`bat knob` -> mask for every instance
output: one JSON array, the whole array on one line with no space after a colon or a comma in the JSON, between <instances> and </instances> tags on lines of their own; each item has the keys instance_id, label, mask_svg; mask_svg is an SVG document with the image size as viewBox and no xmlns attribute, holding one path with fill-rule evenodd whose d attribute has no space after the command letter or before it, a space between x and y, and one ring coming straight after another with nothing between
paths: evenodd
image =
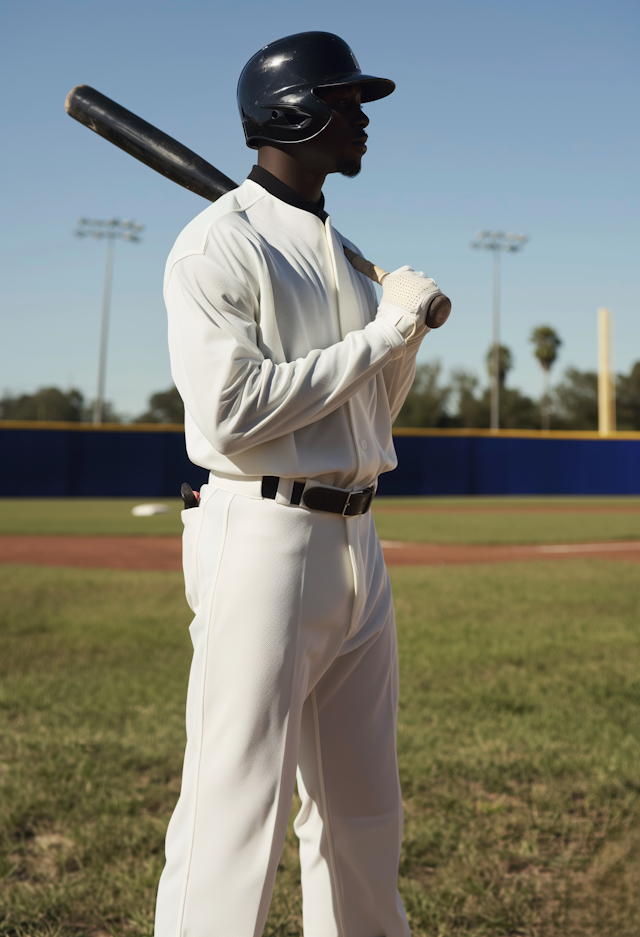
<instances>
[{"instance_id":1,"label":"bat knob","mask_svg":"<svg viewBox=\"0 0 640 937\"><path fill-rule=\"evenodd\" d=\"M199 506L199 493L193 491L190 485L186 482L181 485L181 495L185 505L185 509L195 508Z\"/></svg>"},{"instance_id":2,"label":"bat knob","mask_svg":"<svg viewBox=\"0 0 640 937\"><path fill-rule=\"evenodd\" d=\"M436 329L442 326L447 320L451 311L451 302L449 298L443 294L439 294L432 301L427 312L426 319L426 325L431 329Z\"/></svg>"}]
</instances>

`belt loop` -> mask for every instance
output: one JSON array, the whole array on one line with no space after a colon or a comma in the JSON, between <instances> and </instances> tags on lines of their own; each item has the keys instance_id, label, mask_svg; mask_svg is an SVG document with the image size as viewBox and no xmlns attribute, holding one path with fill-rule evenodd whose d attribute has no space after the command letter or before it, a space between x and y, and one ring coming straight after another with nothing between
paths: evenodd
<instances>
[{"instance_id":1,"label":"belt loop","mask_svg":"<svg viewBox=\"0 0 640 937\"><path fill-rule=\"evenodd\" d=\"M291 505L300 505L303 492L305 488L305 481L295 481L293 485L291 499Z\"/></svg>"},{"instance_id":2,"label":"belt loop","mask_svg":"<svg viewBox=\"0 0 640 937\"><path fill-rule=\"evenodd\" d=\"M275 500L278 492L278 486L281 479L277 476L264 476L262 482L262 497Z\"/></svg>"}]
</instances>

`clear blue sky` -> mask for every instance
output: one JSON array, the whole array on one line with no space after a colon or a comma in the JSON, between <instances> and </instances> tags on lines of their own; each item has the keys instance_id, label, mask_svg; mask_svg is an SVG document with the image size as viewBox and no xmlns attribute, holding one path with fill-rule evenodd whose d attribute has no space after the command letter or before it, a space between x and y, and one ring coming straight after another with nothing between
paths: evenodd
<instances>
[{"instance_id":1,"label":"clear blue sky","mask_svg":"<svg viewBox=\"0 0 640 937\"><path fill-rule=\"evenodd\" d=\"M91 398L95 387L105 242L75 240L72 234L78 216L132 218L146 225L143 245L117 245L107 395L122 411L139 413L151 392L170 386L162 280L165 259L178 232L207 203L149 170L71 119L64 112L65 95L75 84L88 83L179 139L239 182L249 173L255 155L245 147L235 105L236 80L245 61L266 42L303 29L325 29L342 35L352 46L364 70L396 80L397 93L366 108L371 119L369 151L358 179L330 178L324 191L333 221L371 259L390 270L406 262L433 275L453 300L455 310L447 326L424 342L421 360L441 359L446 369L464 365L485 378L483 359L490 340L491 255L468 245L479 228L499 228L532 236L523 253L503 260L503 341L512 348L517 363L509 382L537 396L542 381L527 340L533 326L550 323L564 340L556 378L567 365L596 368L596 309L603 304L615 310L615 368L626 371L640 356L640 277L638 223L640 8L637 2L574 0L524 2L336 2L178 2L67 0L24 2L4 6L2 64L3 202L0 346L0 390L29 391L44 385L78 386Z\"/></svg>"}]
</instances>

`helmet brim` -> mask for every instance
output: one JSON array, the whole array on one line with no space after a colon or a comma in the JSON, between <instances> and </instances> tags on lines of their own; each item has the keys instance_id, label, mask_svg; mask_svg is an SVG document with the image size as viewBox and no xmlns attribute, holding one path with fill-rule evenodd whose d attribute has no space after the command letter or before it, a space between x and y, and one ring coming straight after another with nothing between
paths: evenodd
<instances>
[{"instance_id":1,"label":"helmet brim","mask_svg":"<svg viewBox=\"0 0 640 937\"><path fill-rule=\"evenodd\" d=\"M316 88L326 88L357 84L362 85L362 96L361 100L363 104L384 98L392 93L396 87L395 83L391 80L363 74L359 72L354 72L338 79L334 79L329 82L317 85Z\"/></svg>"}]
</instances>

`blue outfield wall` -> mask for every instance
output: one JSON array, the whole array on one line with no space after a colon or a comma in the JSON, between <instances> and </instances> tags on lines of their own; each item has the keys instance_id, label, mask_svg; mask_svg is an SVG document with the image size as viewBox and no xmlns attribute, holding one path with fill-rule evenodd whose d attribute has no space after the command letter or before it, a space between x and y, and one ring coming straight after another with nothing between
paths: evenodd
<instances>
[{"instance_id":1,"label":"blue outfield wall","mask_svg":"<svg viewBox=\"0 0 640 937\"><path fill-rule=\"evenodd\" d=\"M528 438L509 436L416 436L402 435L394 438L399 463L397 469L381 477L378 492L382 495L640 495L640 439Z\"/></svg>"},{"instance_id":2,"label":"blue outfield wall","mask_svg":"<svg viewBox=\"0 0 640 937\"><path fill-rule=\"evenodd\" d=\"M196 490L206 480L208 473L190 462L187 456L183 433L160 431L112 431L49 429L0 429L0 496L72 496L163 497L180 497L180 485L187 480Z\"/></svg>"},{"instance_id":3,"label":"blue outfield wall","mask_svg":"<svg viewBox=\"0 0 640 937\"><path fill-rule=\"evenodd\" d=\"M469 435L455 434L409 435L404 432L394 438L399 460L399 468L380 477L379 494L389 495L640 495L640 437L615 439L550 437ZM114 425L100 429L77 426L73 428L15 427L0 425L0 497L64 496L178 497L181 483L187 481L196 489L205 481L208 473L187 459L183 433L171 428L120 429Z\"/></svg>"}]
</instances>

